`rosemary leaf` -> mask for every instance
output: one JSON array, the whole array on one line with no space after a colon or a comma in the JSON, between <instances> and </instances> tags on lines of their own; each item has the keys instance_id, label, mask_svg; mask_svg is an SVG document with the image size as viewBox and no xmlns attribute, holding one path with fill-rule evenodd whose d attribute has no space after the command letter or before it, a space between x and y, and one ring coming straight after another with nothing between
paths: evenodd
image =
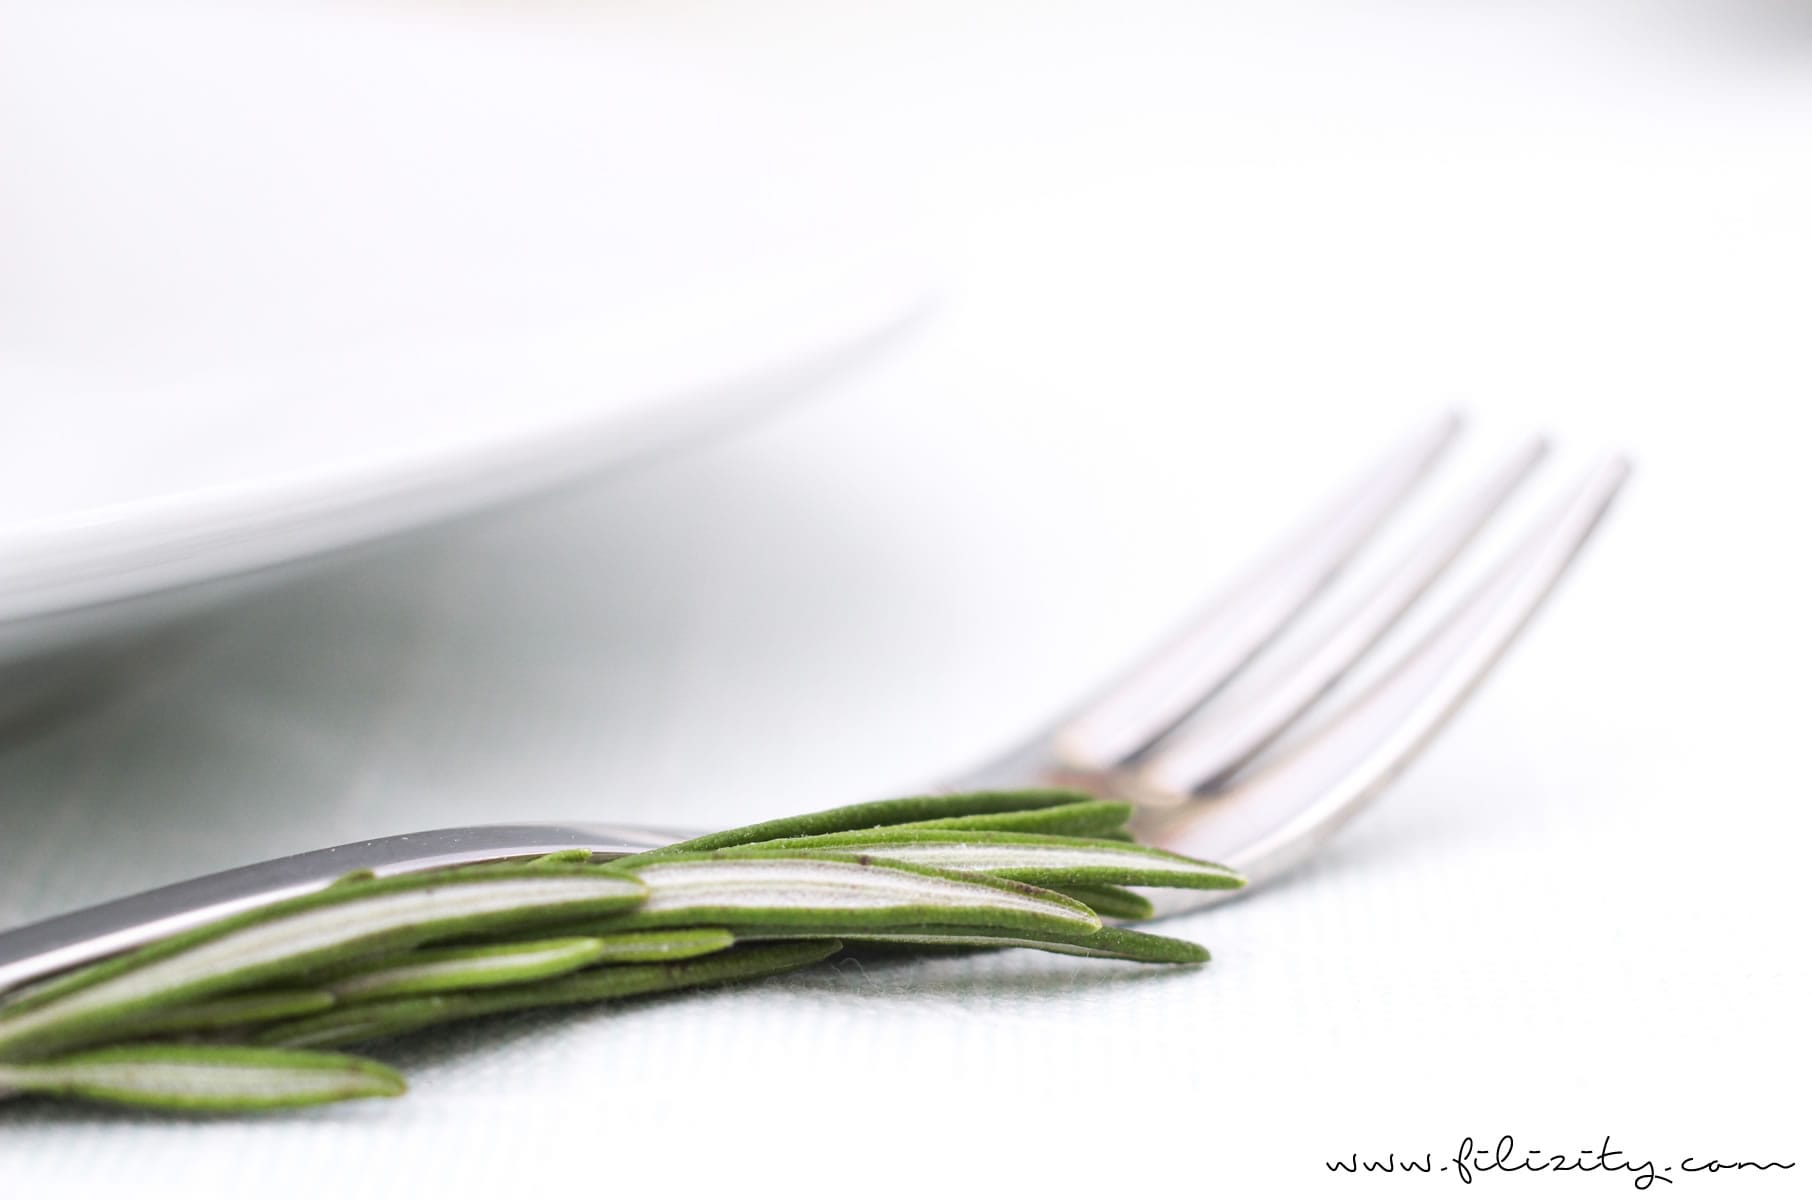
<instances>
[{"instance_id":1,"label":"rosemary leaf","mask_svg":"<svg viewBox=\"0 0 1812 1200\"><path fill-rule=\"evenodd\" d=\"M458 1017L465 993L375 999L349 1003L313 1016L277 1023L255 1032L250 1039L262 1045L300 1049L329 1048L369 1042L402 1035Z\"/></svg>"},{"instance_id":2,"label":"rosemary leaf","mask_svg":"<svg viewBox=\"0 0 1812 1200\"><path fill-rule=\"evenodd\" d=\"M357 956L412 946L437 937L611 913L635 906L648 892L640 882L615 870L593 867L531 867L518 865L471 868L346 884L242 914L79 971L0 1013L0 1059L20 1059L105 1038L111 1026L151 1009L241 989Z\"/></svg>"},{"instance_id":3,"label":"rosemary leaf","mask_svg":"<svg viewBox=\"0 0 1812 1200\"><path fill-rule=\"evenodd\" d=\"M603 956L603 943L597 938L571 937L536 941L416 951L388 957L374 964L361 963L347 969L340 977L322 981L341 1000L422 994L510 985L564 975L595 962Z\"/></svg>"},{"instance_id":4,"label":"rosemary leaf","mask_svg":"<svg viewBox=\"0 0 1812 1200\"><path fill-rule=\"evenodd\" d=\"M773 855L854 855L948 871L977 872L997 878L1053 887L1081 884L1226 889L1241 887L1245 879L1231 869L1163 851L1115 841L975 830L956 832L919 829L889 829L780 840L718 851L719 858L755 858Z\"/></svg>"},{"instance_id":5,"label":"rosemary leaf","mask_svg":"<svg viewBox=\"0 0 1812 1200\"><path fill-rule=\"evenodd\" d=\"M1099 884L1069 884L1054 889L1092 908L1101 918L1121 920L1141 920L1151 918L1156 911L1150 901L1135 892L1111 885Z\"/></svg>"},{"instance_id":6,"label":"rosemary leaf","mask_svg":"<svg viewBox=\"0 0 1812 1200\"><path fill-rule=\"evenodd\" d=\"M255 1047L187 1045L124 1045L79 1053L44 1062L17 1065L0 1064L0 1091L76 1097L160 1109L230 1111L292 1107L361 1098L398 1096L407 1089L401 1075L385 1065L346 1055Z\"/></svg>"},{"instance_id":7,"label":"rosemary leaf","mask_svg":"<svg viewBox=\"0 0 1812 1200\"><path fill-rule=\"evenodd\" d=\"M1087 793L1057 789L1030 789L1014 791L994 791L912 797L859 804L793 817L769 821L696 838L670 846L614 860L613 866L635 871L642 863L756 842L874 828L913 822L1030 811L1095 802Z\"/></svg>"},{"instance_id":8,"label":"rosemary leaf","mask_svg":"<svg viewBox=\"0 0 1812 1200\"><path fill-rule=\"evenodd\" d=\"M628 964L666 962L712 954L731 947L735 940L730 930L719 928L675 928L642 930L595 935L602 948L599 964L618 963Z\"/></svg>"},{"instance_id":9,"label":"rosemary leaf","mask_svg":"<svg viewBox=\"0 0 1812 1200\"><path fill-rule=\"evenodd\" d=\"M266 1044L293 1046L338 1046L393 1036L452 1021L535 1008L624 999L692 987L740 982L793 970L825 959L842 948L837 939L765 942L683 961L590 968L552 981L484 991L349 1005L314 1017L280 1024L263 1031L256 1039Z\"/></svg>"},{"instance_id":10,"label":"rosemary leaf","mask_svg":"<svg viewBox=\"0 0 1812 1200\"><path fill-rule=\"evenodd\" d=\"M898 829L977 830L1050 834L1081 837L1105 837L1119 835L1132 814L1133 805L1121 802L1089 800L1075 803L1066 803L1044 808L943 818L899 824Z\"/></svg>"},{"instance_id":11,"label":"rosemary leaf","mask_svg":"<svg viewBox=\"0 0 1812 1200\"><path fill-rule=\"evenodd\" d=\"M126 1018L108 1030L107 1041L134 1041L158 1036L231 1030L314 1013L330 1008L335 1004L335 995L326 989L298 989L259 991L207 999L197 1002L147 1010Z\"/></svg>"},{"instance_id":12,"label":"rosemary leaf","mask_svg":"<svg viewBox=\"0 0 1812 1200\"><path fill-rule=\"evenodd\" d=\"M591 862L593 857L592 852L584 848L570 848L564 850L556 851L528 860L528 865L539 867L545 866L580 865Z\"/></svg>"},{"instance_id":13,"label":"rosemary leaf","mask_svg":"<svg viewBox=\"0 0 1812 1200\"><path fill-rule=\"evenodd\" d=\"M529 942L465 945L408 952L378 960L363 960L318 978L338 998L368 1000L388 996L430 994L510 985L557 977L599 963L643 963L673 961L720 952L735 943L729 930L704 928L633 931L598 936L578 934Z\"/></svg>"},{"instance_id":14,"label":"rosemary leaf","mask_svg":"<svg viewBox=\"0 0 1812 1200\"><path fill-rule=\"evenodd\" d=\"M1053 937L1006 935L984 928L965 930L926 928L868 932L846 940L852 950L866 944L996 948L1017 947L1037 949L1065 955L1119 959L1156 964L1192 965L1209 961L1209 951L1195 943L1124 928L1106 927L1093 932Z\"/></svg>"},{"instance_id":15,"label":"rosemary leaf","mask_svg":"<svg viewBox=\"0 0 1812 1200\"><path fill-rule=\"evenodd\" d=\"M830 935L906 925L986 926L1000 933L1088 933L1100 927L1099 918L1085 906L1063 895L1026 884L949 871L822 852L811 857L757 853L744 857L691 855L642 864L636 874L649 887L648 899L636 910L596 924L598 932L705 924L726 926L739 935L745 930L803 930Z\"/></svg>"}]
</instances>

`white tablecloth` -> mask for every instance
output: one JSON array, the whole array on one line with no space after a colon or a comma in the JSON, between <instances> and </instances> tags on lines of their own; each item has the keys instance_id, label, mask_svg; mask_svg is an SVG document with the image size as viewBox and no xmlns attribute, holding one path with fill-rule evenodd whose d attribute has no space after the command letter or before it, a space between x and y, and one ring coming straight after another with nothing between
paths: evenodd
<instances>
[{"instance_id":1,"label":"white tablecloth","mask_svg":"<svg viewBox=\"0 0 1812 1200\"><path fill-rule=\"evenodd\" d=\"M1688 1180L1707 1195L1790 1194L1807 1173L1804 911L1807 431L1812 115L1805 26L1785 4L1329 5L908 4L641 5L528 17L689 54L799 105L801 135L914 193L950 285L944 308L897 346L775 420L581 489L371 554L156 641L86 700L0 732L0 921L12 923L261 856L430 825L569 814L704 827L914 790L1038 725L1174 622L1377 446L1450 404L1477 414L1474 465L1537 427L1558 437L1551 489L1598 447L1630 450L1638 475L1594 545L1488 686L1380 805L1289 883L1167 929L1215 951L1204 970L1141 968L1024 953L828 965L753 987L496 1023L406 1045L407 1099L250 1120L180 1121L25 1103L0 1108L0 1195L364 1195L385 1180L413 1195L751 1187L804 1194L961 1190L1397 1194L1443 1182L1330 1176L1332 1158L1451 1157L1463 1138L1575 1155L1611 1138L1633 1164L1713 1158L1800 1160L1794 1171ZM1520 1182L1603 1194L1630 1183L1574 1174Z\"/></svg>"}]
</instances>

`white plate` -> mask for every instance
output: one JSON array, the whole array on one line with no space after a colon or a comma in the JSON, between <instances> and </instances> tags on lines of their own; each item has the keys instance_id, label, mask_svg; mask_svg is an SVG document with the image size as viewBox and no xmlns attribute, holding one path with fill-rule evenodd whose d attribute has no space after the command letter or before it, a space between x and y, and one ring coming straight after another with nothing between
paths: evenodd
<instances>
[{"instance_id":1,"label":"white plate","mask_svg":"<svg viewBox=\"0 0 1812 1200\"><path fill-rule=\"evenodd\" d=\"M243 10L197 4L5 5L0 54L0 499L0 660L166 616L177 588L184 608L212 594L193 586L291 563L496 503L628 459L786 395L898 324L925 295L880 208L792 135L783 113L649 46L604 45L456 12L315 5Z\"/></svg>"}]
</instances>

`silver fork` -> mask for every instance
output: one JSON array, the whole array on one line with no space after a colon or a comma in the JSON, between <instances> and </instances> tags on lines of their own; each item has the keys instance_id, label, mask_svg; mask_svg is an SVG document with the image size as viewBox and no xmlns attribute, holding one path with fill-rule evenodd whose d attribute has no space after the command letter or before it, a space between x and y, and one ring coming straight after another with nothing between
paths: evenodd
<instances>
[{"instance_id":1,"label":"silver fork","mask_svg":"<svg viewBox=\"0 0 1812 1200\"><path fill-rule=\"evenodd\" d=\"M1333 579L1453 442L1459 421L1451 415L1402 443L1346 492L1248 571L1186 628L1089 703L1018 748L948 783L949 790L1063 786L1135 802L1134 828L1144 842L1236 867L1251 881L1242 892L1196 892L1164 901L1166 915L1242 895L1273 880L1309 856L1401 772L1490 670L1586 541L1629 471L1621 457L1602 459L1550 509L1418 643L1331 717L1286 751L1264 755L1403 616L1530 472L1545 448L1538 440L1521 446L1434 523L1371 591L1352 605L1321 640L1273 673L1239 707L1208 708L1203 723L1184 723L1226 687ZM684 831L590 823L465 826L380 838L280 858L182 882L0 933L0 991L251 907L316 890L351 871L366 869L385 875L585 848L601 859L629 854L692 836Z\"/></svg>"}]
</instances>

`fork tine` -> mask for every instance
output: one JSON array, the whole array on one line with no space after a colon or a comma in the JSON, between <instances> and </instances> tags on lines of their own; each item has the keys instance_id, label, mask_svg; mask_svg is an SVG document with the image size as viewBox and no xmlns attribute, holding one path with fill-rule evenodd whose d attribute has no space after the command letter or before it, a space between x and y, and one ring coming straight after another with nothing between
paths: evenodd
<instances>
[{"instance_id":1,"label":"fork tine","mask_svg":"<svg viewBox=\"0 0 1812 1200\"><path fill-rule=\"evenodd\" d=\"M1059 730L1052 741L1052 753L1068 767L1086 771L1116 767L1151 747L1229 680L1325 586L1452 441L1460 424L1456 415L1450 414L1397 447L1354 487L1221 596L1207 612Z\"/></svg>"},{"instance_id":2,"label":"fork tine","mask_svg":"<svg viewBox=\"0 0 1812 1200\"><path fill-rule=\"evenodd\" d=\"M1627 461L1615 456L1595 465L1575 491L1556 507L1424 641L1300 747L1229 791L1179 809L1151 814L1142 822L1141 837L1166 848L1223 862L1244 872L1255 885L1270 880L1309 856L1402 770L1481 681L1545 597L1592 532L1629 472Z\"/></svg>"},{"instance_id":3,"label":"fork tine","mask_svg":"<svg viewBox=\"0 0 1812 1200\"><path fill-rule=\"evenodd\" d=\"M1530 473L1547 449L1544 439L1533 438L1514 452L1477 488L1449 511L1396 565L1377 586L1334 623L1333 631L1282 669L1249 701L1212 715L1210 723L1165 742L1137 771L1143 793L1184 803L1191 794L1216 787L1252 759L1331 688L1406 613Z\"/></svg>"}]
</instances>

